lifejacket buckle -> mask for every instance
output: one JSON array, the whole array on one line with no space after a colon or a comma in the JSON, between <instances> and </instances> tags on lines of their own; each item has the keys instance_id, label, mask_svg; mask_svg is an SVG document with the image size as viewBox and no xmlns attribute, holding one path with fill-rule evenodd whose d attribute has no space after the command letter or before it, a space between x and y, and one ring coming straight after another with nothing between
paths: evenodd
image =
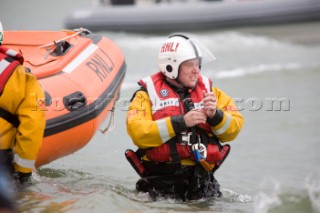
<instances>
[{"instance_id":1,"label":"lifejacket buckle","mask_svg":"<svg viewBox=\"0 0 320 213\"><path fill-rule=\"evenodd\" d=\"M187 145L191 147L193 145L192 142L192 138L191 140L192 134L192 132L183 132L185 133L181 133L181 140L180 144L183 145ZM201 139L199 135L197 135L197 139L199 139L196 141L200 143L201 141Z\"/></svg>"},{"instance_id":2,"label":"lifejacket buckle","mask_svg":"<svg viewBox=\"0 0 320 213\"><path fill-rule=\"evenodd\" d=\"M187 145L185 144L189 145L190 144L190 140L192 133L193 132L185 132L181 133L181 140L180 144L183 145Z\"/></svg>"}]
</instances>

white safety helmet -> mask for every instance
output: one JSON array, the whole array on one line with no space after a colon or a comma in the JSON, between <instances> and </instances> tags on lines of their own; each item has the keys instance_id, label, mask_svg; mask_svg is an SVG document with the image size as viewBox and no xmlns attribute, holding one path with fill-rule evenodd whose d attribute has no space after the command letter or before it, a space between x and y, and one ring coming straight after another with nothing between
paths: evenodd
<instances>
[{"instance_id":1,"label":"white safety helmet","mask_svg":"<svg viewBox=\"0 0 320 213\"><path fill-rule=\"evenodd\" d=\"M4 35L3 28L0 20L0 46L2 44L3 38L3 33Z\"/></svg>"},{"instance_id":2,"label":"white safety helmet","mask_svg":"<svg viewBox=\"0 0 320 213\"><path fill-rule=\"evenodd\" d=\"M183 34L175 33L177 34L171 34L165 42L160 49L158 57L158 62L160 70L164 75L171 79L175 79L178 78L180 65L185 61L198 58L199 59L200 67L203 61L204 52L212 58L208 59L212 61L216 59L215 58L210 51L206 48L198 41L191 39L187 36Z\"/></svg>"}]
</instances>

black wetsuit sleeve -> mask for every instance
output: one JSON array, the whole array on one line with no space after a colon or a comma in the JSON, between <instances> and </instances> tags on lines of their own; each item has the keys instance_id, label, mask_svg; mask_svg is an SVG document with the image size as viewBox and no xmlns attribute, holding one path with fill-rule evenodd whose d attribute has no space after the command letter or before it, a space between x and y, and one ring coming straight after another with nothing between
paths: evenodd
<instances>
[{"instance_id":1,"label":"black wetsuit sleeve","mask_svg":"<svg viewBox=\"0 0 320 213\"><path fill-rule=\"evenodd\" d=\"M179 116L171 116L171 121L174 131L176 135L180 134L182 132L187 130L187 127L185 123L184 119L182 115L177 115Z\"/></svg>"},{"instance_id":2,"label":"black wetsuit sleeve","mask_svg":"<svg viewBox=\"0 0 320 213\"><path fill-rule=\"evenodd\" d=\"M211 118L207 117L207 121L206 122L211 126L215 126L219 124L223 119L224 112L220 109L217 108L216 111L215 115Z\"/></svg>"}]
</instances>

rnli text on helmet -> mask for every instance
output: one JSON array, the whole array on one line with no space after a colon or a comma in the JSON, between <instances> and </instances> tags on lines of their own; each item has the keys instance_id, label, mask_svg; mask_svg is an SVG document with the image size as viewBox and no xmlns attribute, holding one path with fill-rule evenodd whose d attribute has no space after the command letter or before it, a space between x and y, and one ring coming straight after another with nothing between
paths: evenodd
<instances>
[{"instance_id":1,"label":"rnli text on helmet","mask_svg":"<svg viewBox=\"0 0 320 213\"><path fill-rule=\"evenodd\" d=\"M163 52L176 52L179 45L179 42L175 43L176 42L167 42L169 43L165 43L162 47L160 52L162 53Z\"/></svg>"}]
</instances>

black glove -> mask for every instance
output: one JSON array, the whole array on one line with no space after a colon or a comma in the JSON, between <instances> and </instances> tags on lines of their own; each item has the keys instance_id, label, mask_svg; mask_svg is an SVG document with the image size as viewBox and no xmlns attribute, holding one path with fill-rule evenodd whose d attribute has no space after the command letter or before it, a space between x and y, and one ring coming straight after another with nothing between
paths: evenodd
<instances>
[{"instance_id":1,"label":"black glove","mask_svg":"<svg viewBox=\"0 0 320 213\"><path fill-rule=\"evenodd\" d=\"M25 184L25 183L30 181L31 179L31 177L32 173L26 173L18 172L14 172L13 177L13 178L17 185L20 185Z\"/></svg>"}]
</instances>

